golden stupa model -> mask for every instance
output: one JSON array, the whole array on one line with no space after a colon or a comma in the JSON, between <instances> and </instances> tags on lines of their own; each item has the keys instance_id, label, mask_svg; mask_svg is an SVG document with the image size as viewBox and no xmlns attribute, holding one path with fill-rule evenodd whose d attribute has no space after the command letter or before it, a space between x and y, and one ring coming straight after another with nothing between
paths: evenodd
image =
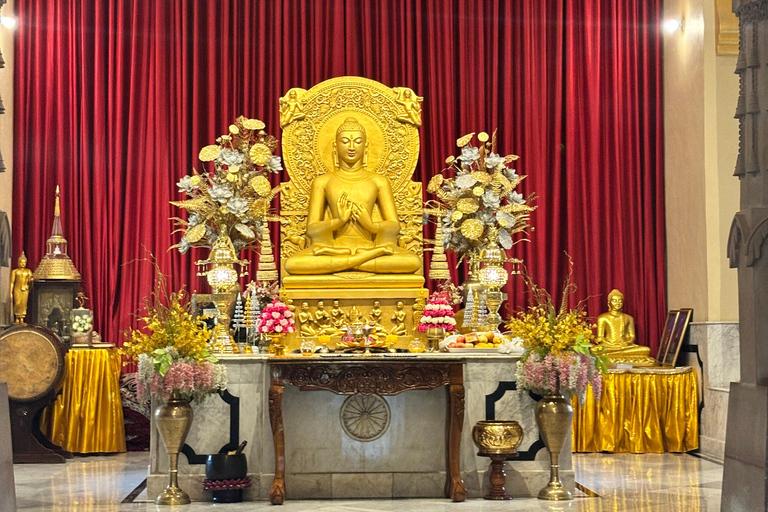
<instances>
[{"instance_id":1,"label":"golden stupa model","mask_svg":"<svg viewBox=\"0 0 768 512\"><path fill-rule=\"evenodd\" d=\"M54 217L51 235L46 242L46 254L40 262L33 274L34 280L80 280L81 276L68 255L67 242L63 235L61 220L60 193L59 187L57 184L55 200Z\"/></svg>"},{"instance_id":2,"label":"golden stupa model","mask_svg":"<svg viewBox=\"0 0 768 512\"><path fill-rule=\"evenodd\" d=\"M422 257L423 253L422 219L423 211L421 183L412 181L420 146L418 128L421 123L421 98L408 88L390 88L372 80L358 77L339 77L321 83L308 90L293 88L280 100L283 155L290 180L282 186L281 207L282 228L281 236L282 298L292 304L308 304L314 310L322 300L327 304L338 301L349 322L353 321L351 311L371 325L382 319L388 323L396 312L405 310L407 331L414 329L413 305L425 297ZM390 332L395 325L382 325L382 332Z\"/></svg>"}]
</instances>

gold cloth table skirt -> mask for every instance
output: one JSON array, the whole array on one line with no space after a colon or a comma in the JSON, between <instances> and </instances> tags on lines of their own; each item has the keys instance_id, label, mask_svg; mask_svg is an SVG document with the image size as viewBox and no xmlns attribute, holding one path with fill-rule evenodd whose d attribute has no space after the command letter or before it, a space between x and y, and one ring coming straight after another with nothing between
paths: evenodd
<instances>
[{"instance_id":1,"label":"gold cloth table skirt","mask_svg":"<svg viewBox=\"0 0 768 512\"><path fill-rule=\"evenodd\" d=\"M689 367L672 369L661 368L655 369L610 370L603 378L603 388L599 403L595 399L591 387L587 391L584 404L580 405L574 397L573 452L654 453L691 451L699 448L698 415L698 393L696 373Z\"/></svg>"},{"instance_id":2,"label":"gold cloth table skirt","mask_svg":"<svg viewBox=\"0 0 768 512\"><path fill-rule=\"evenodd\" d=\"M40 426L42 433L55 444L60 446L65 450L77 453L109 453L126 451L124 423L119 382L121 370L121 358L116 348L98 349L75 349L68 350L65 360L65 377L62 391L53 404L46 408L42 416Z\"/></svg>"}]
</instances>

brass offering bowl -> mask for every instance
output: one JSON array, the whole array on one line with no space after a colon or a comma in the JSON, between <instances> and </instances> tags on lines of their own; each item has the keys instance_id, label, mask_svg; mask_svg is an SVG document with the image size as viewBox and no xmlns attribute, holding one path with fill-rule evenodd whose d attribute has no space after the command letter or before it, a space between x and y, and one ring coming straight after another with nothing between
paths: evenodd
<instances>
[{"instance_id":1,"label":"brass offering bowl","mask_svg":"<svg viewBox=\"0 0 768 512\"><path fill-rule=\"evenodd\" d=\"M474 443L479 449L479 455L484 456L499 454L511 455L515 453L523 438L523 432L522 428L517 421L510 421L480 420L473 428L472 435Z\"/></svg>"},{"instance_id":2,"label":"brass offering bowl","mask_svg":"<svg viewBox=\"0 0 768 512\"><path fill-rule=\"evenodd\" d=\"M472 436L474 442L479 449L478 455L490 457L491 461L491 473L490 478L491 488L485 498L489 500L508 500L512 497L506 493L506 474L504 468L505 461L508 457L517 456L517 449L523 438L523 430L517 421L500 421L484 420L477 422L473 429Z\"/></svg>"}]
</instances>

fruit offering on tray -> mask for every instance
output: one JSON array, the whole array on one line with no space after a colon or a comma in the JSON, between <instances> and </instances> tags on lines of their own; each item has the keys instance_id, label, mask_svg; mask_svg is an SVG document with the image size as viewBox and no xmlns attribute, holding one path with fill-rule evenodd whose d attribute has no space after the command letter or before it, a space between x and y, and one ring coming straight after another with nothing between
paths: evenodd
<instances>
[{"instance_id":1,"label":"fruit offering on tray","mask_svg":"<svg viewBox=\"0 0 768 512\"><path fill-rule=\"evenodd\" d=\"M465 335L459 335L456 340L448 344L447 348L470 348L487 349L498 348L503 340L501 334L497 332L475 332L473 333L468 333Z\"/></svg>"}]
</instances>

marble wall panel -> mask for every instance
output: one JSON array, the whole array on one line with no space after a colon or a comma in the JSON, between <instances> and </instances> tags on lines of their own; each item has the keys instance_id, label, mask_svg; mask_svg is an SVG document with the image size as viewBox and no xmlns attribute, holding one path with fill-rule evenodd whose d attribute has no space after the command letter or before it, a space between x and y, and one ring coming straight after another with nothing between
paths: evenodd
<instances>
[{"instance_id":1,"label":"marble wall panel","mask_svg":"<svg viewBox=\"0 0 768 512\"><path fill-rule=\"evenodd\" d=\"M337 473L332 475L332 498L388 498L392 497L393 483L393 473Z\"/></svg>"},{"instance_id":2,"label":"marble wall panel","mask_svg":"<svg viewBox=\"0 0 768 512\"><path fill-rule=\"evenodd\" d=\"M700 454L717 461L723 461L727 420L729 387L731 382L740 381L740 362L739 327L737 323L712 322L698 322L690 324L690 343L697 346L702 362L701 397L703 405L700 418Z\"/></svg>"}]
</instances>

